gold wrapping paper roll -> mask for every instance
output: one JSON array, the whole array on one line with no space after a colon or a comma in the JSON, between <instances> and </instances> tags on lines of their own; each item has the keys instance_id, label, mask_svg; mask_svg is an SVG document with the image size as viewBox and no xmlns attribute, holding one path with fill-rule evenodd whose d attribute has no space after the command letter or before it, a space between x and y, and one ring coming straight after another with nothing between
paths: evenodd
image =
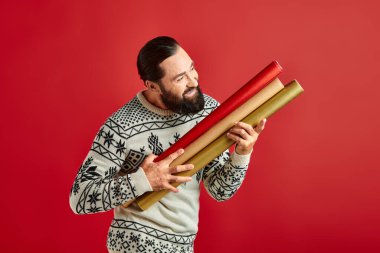
<instances>
[{"instance_id":1,"label":"gold wrapping paper roll","mask_svg":"<svg viewBox=\"0 0 380 253\"><path fill-rule=\"evenodd\" d=\"M291 101L296 97L303 92L303 89L295 79L283 89L258 108L243 119L241 121L251 125L255 127L263 118L268 118ZM179 176L192 176L227 149L233 144L233 140L227 139L226 132L211 143L186 162L186 164L194 164L194 169L187 171L178 173ZM168 193L170 192L168 189L155 192L148 192L137 198L135 202L142 210L145 210L158 201ZM180 186L179 182L171 184L176 187ZM123 206L130 203L126 202Z\"/></svg>"}]
</instances>

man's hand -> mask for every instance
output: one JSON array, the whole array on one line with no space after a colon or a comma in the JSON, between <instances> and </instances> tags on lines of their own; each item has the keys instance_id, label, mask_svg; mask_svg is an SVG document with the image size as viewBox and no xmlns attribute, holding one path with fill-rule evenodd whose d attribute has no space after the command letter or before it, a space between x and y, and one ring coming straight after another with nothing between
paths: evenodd
<instances>
[{"instance_id":1,"label":"man's hand","mask_svg":"<svg viewBox=\"0 0 380 253\"><path fill-rule=\"evenodd\" d=\"M186 177L171 175L176 173L193 169L195 167L191 164L180 165L173 167L169 167L170 163L182 154L183 154L184 150L180 149L155 164L154 160L157 156L153 154L148 155L145 159L141 165L153 190L158 191L163 189L167 189L173 192L178 192L178 189L169 184L175 182L182 183L192 181L192 177Z\"/></svg>"},{"instance_id":2,"label":"man's hand","mask_svg":"<svg viewBox=\"0 0 380 253\"><path fill-rule=\"evenodd\" d=\"M264 119L260 121L258 125L254 128L250 125L243 122L239 122L235 123L234 127L231 128L227 134L227 137L236 142L235 152L241 155L245 155L250 153L252 150L254 145L257 140L259 135L263 130L265 126L266 120L267 119Z\"/></svg>"}]
</instances>

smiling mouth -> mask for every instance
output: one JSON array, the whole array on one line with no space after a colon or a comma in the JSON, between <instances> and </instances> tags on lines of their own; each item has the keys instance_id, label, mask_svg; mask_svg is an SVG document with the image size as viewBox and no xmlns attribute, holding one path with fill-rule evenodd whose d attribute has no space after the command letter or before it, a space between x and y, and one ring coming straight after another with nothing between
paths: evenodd
<instances>
[{"instance_id":1,"label":"smiling mouth","mask_svg":"<svg viewBox=\"0 0 380 253\"><path fill-rule=\"evenodd\" d=\"M191 96L195 95L196 91L196 88L192 88L191 90L185 92L184 95L185 96Z\"/></svg>"}]
</instances>

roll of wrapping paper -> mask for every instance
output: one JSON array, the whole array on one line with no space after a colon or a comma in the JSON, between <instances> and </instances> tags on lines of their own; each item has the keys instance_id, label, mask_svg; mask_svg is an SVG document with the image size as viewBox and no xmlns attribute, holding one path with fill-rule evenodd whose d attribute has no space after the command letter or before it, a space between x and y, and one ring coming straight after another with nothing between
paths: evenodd
<instances>
[{"instance_id":1,"label":"roll of wrapping paper","mask_svg":"<svg viewBox=\"0 0 380 253\"><path fill-rule=\"evenodd\" d=\"M258 92L278 76L282 69L278 62L273 61L265 68L254 77L224 102L205 118L201 121L193 128L181 138L173 145L158 156L154 161L157 162L167 157L167 156L181 148L185 148L187 146L215 124L222 119L228 115Z\"/></svg>"},{"instance_id":2,"label":"roll of wrapping paper","mask_svg":"<svg viewBox=\"0 0 380 253\"><path fill-rule=\"evenodd\" d=\"M224 118L218 122L190 144L184 148L184 153L173 161L169 166L172 167L183 164L192 157L209 144L216 139L222 134L228 130L233 127L234 123L241 120L264 103L272 97L277 93L285 87L280 80L277 78L270 83L256 94Z\"/></svg>"},{"instance_id":3,"label":"roll of wrapping paper","mask_svg":"<svg viewBox=\"0 0 380 253\"><path fill-rule=\"evenodd\" d=\"M255 127L263 118L268 118L303 92L303 89L295 79L283 89L243 119L242 121ZM210 162L230 147L234 142L227 137L225 132L219 137L186 162L186 163L194 165L194 169L178 173L175 175L182 176L192 176L207 165ZM137 198L135 202L142 210L146 210L152 205L171 191L165 189L160 191L152 192L148 192ZM172 183L173 187L178 187L181 183Z\"/></svg>"}]
</instances>

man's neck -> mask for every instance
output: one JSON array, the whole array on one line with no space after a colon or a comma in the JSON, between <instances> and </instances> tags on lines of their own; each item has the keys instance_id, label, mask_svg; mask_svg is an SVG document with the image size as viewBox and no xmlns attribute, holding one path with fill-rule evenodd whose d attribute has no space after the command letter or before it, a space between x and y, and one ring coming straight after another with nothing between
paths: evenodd
<instances>
[{"instance_id":1,"label":"man's neck","mask_svg":"<svg viewBox=\"0 0 380 253\"><path fill-rule=\"evenodd\" d=\"M167 110L168 109L163 102L160 95L156 92L149 90L144 90L142 93L146 100L153 105L161 109Z\"/></svg>"}]
</instances>

